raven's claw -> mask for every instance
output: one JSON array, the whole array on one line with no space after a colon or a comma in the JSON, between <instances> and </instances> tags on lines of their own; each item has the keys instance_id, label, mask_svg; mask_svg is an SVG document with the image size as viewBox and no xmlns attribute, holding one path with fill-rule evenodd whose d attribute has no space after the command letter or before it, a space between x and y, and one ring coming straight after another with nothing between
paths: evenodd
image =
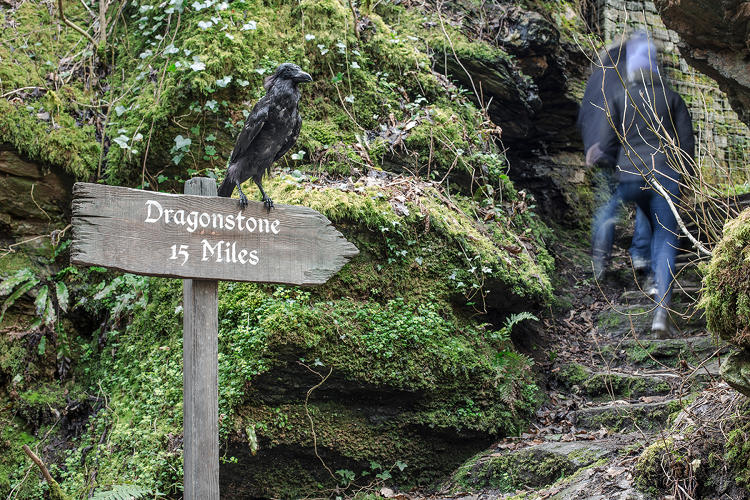
<instances>
[{"instance_id":1,"label":"raven's claw","mask_svg":"<svg viewBox=\"0 0 750 500\"><path fill-rule=\"evenodd\" d=\"M239 204L241 209L244 210L248 205L248 200L244 193L240 190L239 199Z\"/></svg>"},{"instance_id":2,"label":"raven's claw","mask_svg":"<svg viewBox=\"0 0 750 500\"><path fill-rule=\"evenodd\" d=\"M264 205L266 208L269 213L271 209L275 207L271 198L267 196L265 196L262 201L263 201Z\"/></svg>"}]
</instances>

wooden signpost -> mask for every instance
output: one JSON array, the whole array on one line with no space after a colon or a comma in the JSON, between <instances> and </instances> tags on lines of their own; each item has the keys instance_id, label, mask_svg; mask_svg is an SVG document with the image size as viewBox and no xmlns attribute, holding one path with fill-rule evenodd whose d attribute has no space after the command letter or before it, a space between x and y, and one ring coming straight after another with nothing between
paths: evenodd
<instances>
[{"instance_id":1,"label":"wooden signpost","mask_svg":"<svg viewBox=\"0 0 750 500\"><path fill-rule=\"evenodd\" d=\"M218 391L218 280L305 285L323 284L359 251L337 231L325 216L309 208L298 206L278 205L269 213L261 203L252 203L244 210L239 209L237 200L216 197L216 183L212 178L194 178L186 182L184 196L88 183L76 183L73 190L73 239L70 261L78 265L95 265L137 274L183 278L184 473L184 499L189 500L219 500Z\"/></svg>"}]
</instances>

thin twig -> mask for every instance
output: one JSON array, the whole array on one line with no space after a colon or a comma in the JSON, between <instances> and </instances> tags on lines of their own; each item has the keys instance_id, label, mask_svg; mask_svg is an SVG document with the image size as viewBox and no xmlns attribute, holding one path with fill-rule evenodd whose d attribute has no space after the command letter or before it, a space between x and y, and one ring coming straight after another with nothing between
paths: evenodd
<instances>
[{"instance_id":1,"label":"thin twig","mask_svg":"<svg viewBox=\"0 0 750 500\"><path fill-rule=\"evenodd\" d=\"M77 31L85 37L95 48L97 44L93 37L87 32L76 24L65 17L64 13L62 0L58 0L58 5L60 17L63 22L70 27Z\"/></svg>"}]
</instances>

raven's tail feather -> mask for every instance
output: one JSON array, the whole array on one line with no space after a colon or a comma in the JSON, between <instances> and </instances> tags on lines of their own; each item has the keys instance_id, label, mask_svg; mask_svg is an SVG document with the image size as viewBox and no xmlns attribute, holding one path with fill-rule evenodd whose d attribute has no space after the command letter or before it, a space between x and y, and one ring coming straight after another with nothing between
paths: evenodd
<instances>
[{"instance_id":1,"label":"raven's tail feather","mask_svg":"<svg viewBox=\"0 0 750 500\"><path fill-rule=\"evenodd\" d=\"M218 196L223 197L231 197L235 187L235 182L231 181L229 177L226 177L218 189Z\"/></svg>"}]
</instances>

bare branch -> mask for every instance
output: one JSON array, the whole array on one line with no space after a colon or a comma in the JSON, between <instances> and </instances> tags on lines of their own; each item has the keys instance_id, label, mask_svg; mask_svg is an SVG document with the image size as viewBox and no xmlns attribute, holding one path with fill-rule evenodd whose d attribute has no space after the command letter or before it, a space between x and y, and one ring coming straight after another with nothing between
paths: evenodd
<instances>
[{"instance_id":1,"label":"bare branch","mask_svg":"<svg viewBox=\"0 0 750 500\"><path fill-rule=\"evenodd\" d=\"M77 31L85 37L96 48L97 44L93 37L87 32L83 29L65 17L64 13L62 0L58 0L58 4L60 17L63 22L70 27Z\"/></svg>"}]
</instances>

